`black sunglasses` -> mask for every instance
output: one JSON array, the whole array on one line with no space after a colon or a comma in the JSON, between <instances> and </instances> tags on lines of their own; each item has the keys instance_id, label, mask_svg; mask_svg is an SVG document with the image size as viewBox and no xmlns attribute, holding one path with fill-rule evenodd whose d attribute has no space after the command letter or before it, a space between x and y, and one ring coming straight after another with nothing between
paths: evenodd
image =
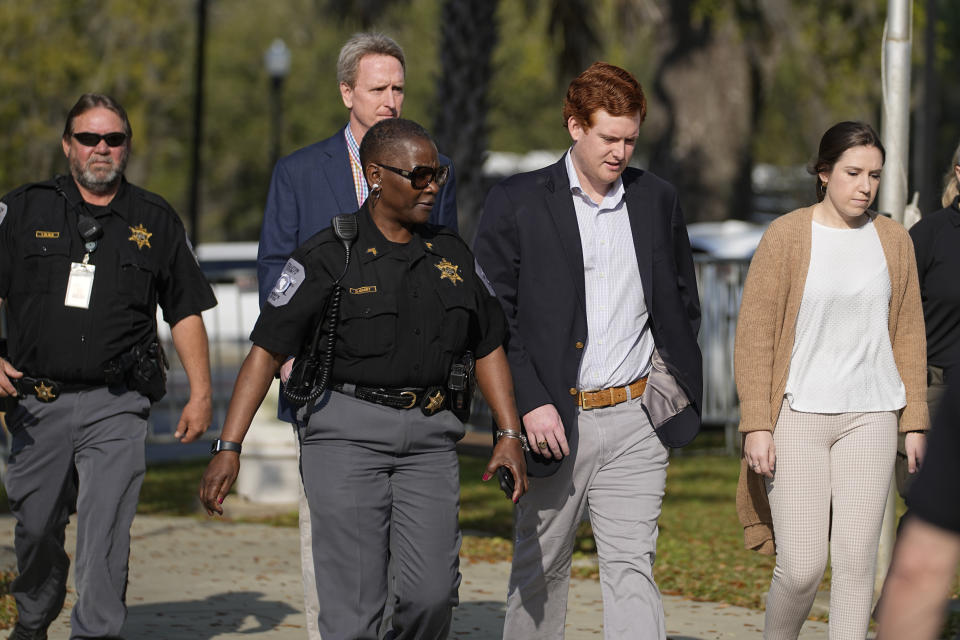
<instances>
[{"instance_id":1,"label":"black sunglasses","mask_svg":"<svg viewBox=\"0 0 960 640\"><path fill-rule=\"evenodd\" d=\"M122 132L113 132L105 134L100 134L89 132L81 132L77 133L73 133L72 137L78 141L82 145L89 147L94 147L98 145L101 140L105 140L109 147L118 147L124 144L127 138L126 134Z\"/></svg>"},{"instance_id":2,"label":"black sunglasses","mask_svg":"<svg viewBox=\"0 0 960 640\"><path fill-rule=\"evenodd\" d=\"M392 171L410 180L411 184L414 189L425 189L430 183L435 181L438 186L443 186L448 178L449 172L449 166L446 165L435 168L427 166L416 166L411 170L406 170L382 164L374 163L383 168Z\"/></svg>"}]
</instances>

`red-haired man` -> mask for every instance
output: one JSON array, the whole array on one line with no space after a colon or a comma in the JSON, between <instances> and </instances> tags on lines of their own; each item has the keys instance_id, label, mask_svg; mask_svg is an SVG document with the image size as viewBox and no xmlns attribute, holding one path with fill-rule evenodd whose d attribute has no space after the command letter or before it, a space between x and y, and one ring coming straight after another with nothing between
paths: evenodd
<instances>
[{"instance_id":1,"label":"red-haired man","mask_svg":"<svg viewBox=\"0 0 960 640\"><path fill-rule=\"evenodd\" d=\"M699 430L702 387L701 358L696 339L700 315L691 251L675 188L648 172L628 167L647 110L641 86L628 71L597 62L570 83L562 115L574 144L561 160L548 168L507 178L490 191L476 240L475 256L505 309L510 329L507 346L520 414L532 450L528 458L529 492L516 507L515 547L503 638L563 638L574 532L588 507L597 545L604 605L604 637L665 639L663 607L652 573L669 448L689 443Z\"/></svg>"}]
</instances>

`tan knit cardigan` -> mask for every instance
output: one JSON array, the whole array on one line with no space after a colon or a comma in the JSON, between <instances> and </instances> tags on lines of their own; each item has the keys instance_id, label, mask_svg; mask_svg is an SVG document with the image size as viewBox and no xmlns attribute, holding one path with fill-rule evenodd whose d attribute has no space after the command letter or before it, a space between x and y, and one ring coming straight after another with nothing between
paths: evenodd
<instances>
[{"instance_id":1,"label":"tan knit cardigan","mask_svg":"<svg viewBox=\"0 0 960 640\"><path fill-rule=\"evenodd\" d=\"M739 429L741 433L763 430L773 431L778 419L787 381L795 335L796 323L810 261L813 207L807 207L782 216L773 222L763 236L750 265L743 292L736 333L734 367L741 414ZM871 213L888 266L891 288L888 329L897 368L906 390L906 405L899 416L900 431L926 430L930 426L926 398L926 341L915 255L909 235L901 225L887 218ZM750 471L742 458L737 494L737 512L744 529L746 547L771 556L775 552L771 513L762 476Z\"/></svg>"}]
</instances>

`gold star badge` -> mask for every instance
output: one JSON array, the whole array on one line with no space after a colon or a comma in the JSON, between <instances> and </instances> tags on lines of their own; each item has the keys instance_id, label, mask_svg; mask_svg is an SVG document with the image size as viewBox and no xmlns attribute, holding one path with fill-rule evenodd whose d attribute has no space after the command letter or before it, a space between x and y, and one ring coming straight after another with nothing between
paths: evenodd
<instances>
[{"instance_id":1,"label":"gold star badge","mask_svg":"<svg viewBox=\"0 0 960 640\"><path fill-rule=\"evenodd\" d=\"M146 229L141 222L137 227L128 227L132 234L127 240L134 242L138 245L138 249L141 249L145 246L150 249L151 247L149 239L153 234Z\"/></svg>"},{"instance_id":2,"label":"gold star badge","mask_svg":"<svg viewBox=\"0 0 960 640\"><path fill-rule=\"evenodd\" d=\"M426 406L426 411L431 415L442 408L444 400L444 395L442 391L438 389L429 397L428 403Z\"/></svg>"},{"instance_id":3,"label":"gold star badge","mask_svg":"<svg viewBox=\"0 0 960 640\"><path fill-rule=\"evenodd\" d=\"M375 247L371 247L366 250L366 252L375 256L378 254L377 250Z\"/></svg>"},{"instance_id":4,"label":"gold star badge","mask_svg":"<svg viewBox=\"0 0 960 640\"><path fill-rule=\"evenodd\" d=\"M43 402L50 402L56 399L56 396L53 392L53 387L45 385L43 382L39 382L34 388L37 399Z\"/></svg>"},{"instance_id":5,"label":"gold star badge","mask_svg":"<svg viewBox=\"0 0 960 640\"><path fill-rule=\"evenodd\" d=\"M452 264L445 258L444 258L434 266L441 272L440 279L448 279L455 285L463 281L458 272L459 266Z\"/></svg>"}]
</instances>

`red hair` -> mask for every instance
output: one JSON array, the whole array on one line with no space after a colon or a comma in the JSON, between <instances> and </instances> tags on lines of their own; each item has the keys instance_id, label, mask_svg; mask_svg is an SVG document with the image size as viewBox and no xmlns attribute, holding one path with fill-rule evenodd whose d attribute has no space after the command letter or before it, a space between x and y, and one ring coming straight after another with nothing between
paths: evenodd
<instances>
[{"instance_id":1,"label":"red hair","mask_svg":"<svg viewBox=\"0 0 960 640\"><path fill-rule=\"evenodd\" d=\"M601 109L613 116L632 116L639 113L641 125L645 118L646 112L646 101L641 86L632 74L622 68L603 62L595 62L571 82L565 96L563 110L564 128L572 116L586 129L591 126L593 113Z\"/></svg>"}]
</instances>

